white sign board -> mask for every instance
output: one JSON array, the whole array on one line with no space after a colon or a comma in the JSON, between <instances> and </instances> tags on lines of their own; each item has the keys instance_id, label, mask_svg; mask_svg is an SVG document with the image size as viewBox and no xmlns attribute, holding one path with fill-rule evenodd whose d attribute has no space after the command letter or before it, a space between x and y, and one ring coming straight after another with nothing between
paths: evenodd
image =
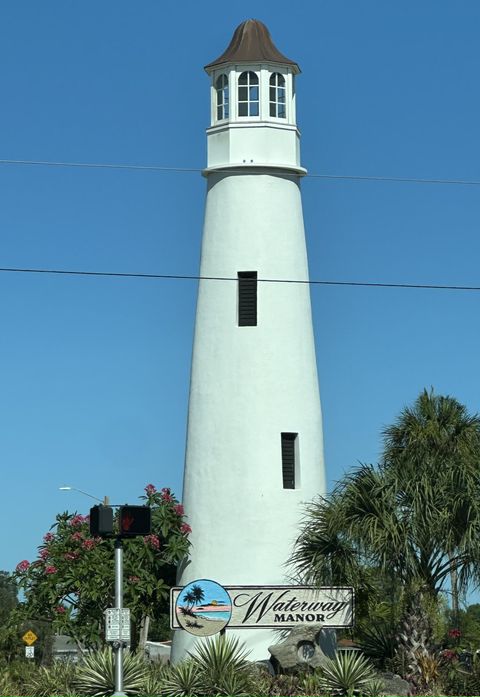
<instances>
[{"instance_id":1,"label":"white sign board","mask_svg":"<svg viewBox=\"0 0 480 697\"><path fill-rule=\"evenodd\" d=\"M350 587L277 586L222 586L231 598L231 617L227 624L228 628L266 628L283 629L296 627L301 625L316 624L334 628L354 626L354 590ZM173 587L170 592L170 617L172 629L181 629L175 610L182 587ZM201 608L197 612L201 613Z\"/></svg>"},{"instance_id":2,"label":"white sign board","mask_svg":"<svg viewBox=\"0 0 480 697\"><path fill-rule=\"evenodd\" d=\"M34 646L26 646L25 649L25 654L26 658L34 658L34 654L35 650Z\"/></svg>"},{"instance_id":3,"label":"white sign board","mask_svg":"<svg viewBox=\"0 0 480 697\"><path fill-rule=\"evenodd\" d=\"M105 612L105 619L106 629L105 633L107 642L119 641L130 642L130 610L127 608L117 609L119 608L108 608Z\"/></svg>"}]
</instances>

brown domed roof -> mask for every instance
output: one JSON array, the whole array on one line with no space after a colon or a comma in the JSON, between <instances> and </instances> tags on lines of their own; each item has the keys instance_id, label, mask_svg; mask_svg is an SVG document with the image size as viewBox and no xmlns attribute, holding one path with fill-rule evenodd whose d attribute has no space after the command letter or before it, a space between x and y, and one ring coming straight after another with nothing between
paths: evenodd
<instances>
[{"instance_id":1,"label":"brown domed roof","mask_svg":"<svg viewBox=\"0 0 480 697\"><path fill-rule=\"evenodd\" d=\"M274 45L267 27L260 20L249 19L238 26L234 33L231 41L224 53L204 67L207 72L217 66L226 63L236 63L243 62L252 63L265 62L285 64L292 66L294 72L301 72L298 64L284 56Z\"/></svg>"}]
</instances>

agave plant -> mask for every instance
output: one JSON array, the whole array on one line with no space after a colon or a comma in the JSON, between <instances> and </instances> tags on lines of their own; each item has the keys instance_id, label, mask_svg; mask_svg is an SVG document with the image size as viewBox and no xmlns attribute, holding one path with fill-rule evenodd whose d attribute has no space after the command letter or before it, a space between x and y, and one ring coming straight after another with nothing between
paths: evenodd
<instances>
[{"instance_id":1,"label":"agave plant","mask_svg":"<svg viewBox=\"0 0 480 697\"><path fill-rule=\"evenodd\" d=\"M362 655L355 652L338 652L334 659L329 659L323 664L319 670L319 679L320 687L329 693L351 697L357 694L365 694L365 688L376 676L373 668L369 661Z\"/></svg>"},{"instance_id":2,"label":"agave plant","mask_svg":"<svg viewBox=\"0 0 480 697\"><path fill-rule=\"evenodd\" d=\"M362 690L363 694L367 697L378 697L384 692L385 688L385 684L383 679L377 677L372 679L367 682Z\"/></svg>"},{"instance_id":3,"label":"agave plant","mask_svg":"<svg viewBox=\"0 0 480 697\"><path fill-rule=\"evenodd\" d=\"M199 671L202 693L208 695L213 694L217 695L246 694L251 691L254 681L254 676L247 660L249 653L237 638L233 638L218 634L216 637L196 644L192 657Z\"/></svg>"},{"instance_id":4,"label":"agave plant","mask_svg":"<svg viewBox=\"0 0 480 697\"><path fill-rule=\"evenodd\" d=\"M151 662L146 664L146 672L142 684L141 695L145 697L149 697L161 694L164 682L168 674L169 668L167 665L156 662Z\"/></svg>"},{"instance_id":5,"label":"agave plant","mask_svg":"<svg viewBox=\"0 0 480 697\"><path fill-rule=\"evenodd\" d=\"M83 658L77 669L76 675L73 681L73 687L81 694L89 695L94 697L113 694L115 687L115 672L113 652L109 648L104 650L90 653ZM146 664L143 656L136 654L125 653L123 657L123 689L126 694L140 694L146 671Z\"/></svg>"},{"instance_id":6,"label":"agave plant","mask_svg":"<svg viewBox=\"0 0 480 697\"><path fill-rule=\"evenodd\" d=\"M75 675L75 665L71 662L65 661L54 662L50 667L40 666L27 681L25 687L26 693L40 697L48 697L52 695L61 695L64 697L75 694L73 688L73 682Z\"/></svg>"},{"instance_id":7,"label":"agave plant","mask_svg":"<svg viewBox=\"0 0 480 697\"><path fill-rule=\"evenodd\" d=\"M182 697L186 695L196 695L201 694L201 683L198 666L194 659L188 659L177 664L166 667L158 682L159 682L157 694L166 695L173 697Z\"/></svg>"}]
</instances>

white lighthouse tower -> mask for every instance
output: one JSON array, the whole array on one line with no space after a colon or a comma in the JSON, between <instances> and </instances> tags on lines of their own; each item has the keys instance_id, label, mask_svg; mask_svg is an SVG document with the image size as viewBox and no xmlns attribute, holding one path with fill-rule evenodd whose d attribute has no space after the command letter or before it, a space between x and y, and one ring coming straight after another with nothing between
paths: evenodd
<instances>
[{"instance_id":1,"label":"white lighthouse tower","mask_svg":"<svg viewBox=\"0 0 480 697\"><path fill-rule=\"evenodd\" d=\"M211 125L207 130L208 149L207 192L200 275L234 280L200 280L192 364L183 500L191 528L191 559L179 573L178 584L184 586L196 579L209 578L223 585L268 585L288 583L287 563L299 530L303 502L325 492L321 413L308 283L279 283L272 280L308 281L308 269L299 181L306 171L300 164L300 135L296 124L295 79L300 67L277 50L264 23L249 19L237 28L226 51L205 68L211 79ZM246 642L253 660L269 658L267 647L279 640L271 630L227 630L227 635L233 633ZM197 640L185 631L175 632L172 658L179 661Z\"/></svg>"}]
</instances>

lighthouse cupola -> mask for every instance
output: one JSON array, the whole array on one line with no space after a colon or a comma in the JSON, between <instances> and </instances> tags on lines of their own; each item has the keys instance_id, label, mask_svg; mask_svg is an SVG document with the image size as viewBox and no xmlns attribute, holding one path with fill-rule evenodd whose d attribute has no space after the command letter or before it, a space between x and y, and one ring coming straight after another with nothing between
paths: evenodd
<instances>
[{"instance_id":1,"label":"lighthouse cupola","mask_svg":"<svg viewBox=\"0 0 480 697\"><path fill-rule=\"evenodd\" d=\"M238 26L227 49L215 60L204 67L211 78L211 126L207 129L208 143L208 169L243 166L271 166L292 169L300 173L305 173L300 164L299 133L296 124L295 93L295 75L300 72L299 65L282 54L274 45L267 27L258 20L250 19Z\"/></svg>"}]
</instances>

